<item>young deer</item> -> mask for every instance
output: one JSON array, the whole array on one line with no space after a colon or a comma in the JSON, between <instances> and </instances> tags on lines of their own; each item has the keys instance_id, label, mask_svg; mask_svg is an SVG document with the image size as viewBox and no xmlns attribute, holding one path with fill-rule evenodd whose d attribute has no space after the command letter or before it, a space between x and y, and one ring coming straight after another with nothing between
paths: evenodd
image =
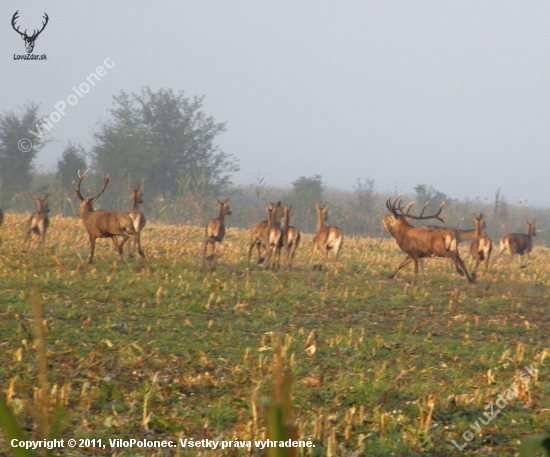
<instances>
[{"instance_id":1,"label":"young deer","mask_svg":"<svg viewBox=\"0 0 550 457\"><path fill-rule=\"evenodd\" d=\"M266 250L266 255L265 259L266 263L266 269L269 269L277 264L277 267L280 268L280 257L278 260L276 254L281 238L282 233L280 228L274 225L274 212L276 211L276 207L271 203L266 206L266 211L268 216L267 225L262 235L262 244ZM271 266L271 256L275 253L273 264ZM250 261L250 250L249 252L249 263Z\"/></svg>"},{"instance_id":2,"label":"young deer","mask_svg":"<svg viewBox=\"0 0 550 457\"><path fill-rule=\"evenodd\" d=\"M254 247L258 248L257 249L258 258L257 263L259 264L263 263L266 255L262 256L263 240L263 235L266 228L268 224L268 220L264 220L254 224L251 229L250 236L250 243L248 257L250 267L250 259L251 253ZM280 224L282 213L282 208L280 200L274 207L272 214L273 220L273 226L280 228L281 224Z\"/></svg>"},{"instance_id":3,"label":"young deer","mask_svg":"<svg viewBox=\"0 0 550 457\"><path fill-rule=\"evenodd\" d=\"M309 265L310 269L314 259L315 255L317 251L321 251L322 255L317 262L313 265L313 269L321 269L320 263L328 256L330 251L333 251L335 255L335 262L337 261L339 252L343 241L343 233L337 226L325 226L325 223L328 219L328 212L329 206L326 202L322 208L315 202L315 206L317 213L317 227L313 242L313 250Z\"/></svg>"},{"instance_id":4,"label":"young deer","mask_svg":"<svg viewBox=\"0 0 550 457\"><path fill-rule=\"evenodd\" d=\"M104 184L102 189L98 195L91 197L87 194L84 198L80 190L82 181L88 170L81 174L79 169L78 174L79 182L76 188L74 183L73 188L81 202L77 214L81 219L84 226L89 236L90 244L90 253L88 263L92 263L97 238L111 238L116 249L122 260L123 247L130 236L137 236L132 219L129 214L121 211L116 211L94 210L93 206L97 200L104 192L109 182L109 176L104 176ZM119 246L116 236L121 236L123 239Z\"/></svg>"},{"instance_id":5,"label":"young deer","mask_svg":"<svg viewBox=\"0 0 550 457\"><path fill-rule=\"evenodd\" d=\"M513 255L518 254L518 264L521 268L525 268L521 264L521 255L522 257L525 253L529 259L532 248L532 237L536 236L536 218L531 223L526 220L525 221L528 227L527 234L511 233L501 237L499 245L499 250L496 257L498 257L504 250L510 254L510 260L512 259Z\"/></svg>"},{"instance_id":6,"label":"young deer","mask_svg":"<svg viewBox=\"0 0 550 457\"><path fill-rule=\"evenodd\" d=\"M23 246L22 252L26 252L26 247L31 234L33 233L40 237L43 245L45 243L46 233L49 223L48 213L50 212L48 202L49 194L45 195L44 199L40 199L36 193L33 197L38 205L38 211L32 214L28 220L26 233Z\"/></svg>"},{"instance_id":7,"label":"young deer","mask_svg":"<svg viewBox=\"0 0 550 457\"><path fill-rule=\"evenodd\" d=\"M428 257L444 257L451 258L456 267L456 271L461 275L465 275L470 283L475 281L469 274L464 263L458 253L456 236L453 230L436 230L432 227L414 227L409 224L410 219L436 219L444 222L440 215L444 204L442 204L436 214L428 216L423 216L424 209L420 216L409 215L408 211L414 202L402 207L397 203L401 195L400 193L393 203L388 198L386 205L391 214L382 217L383 229L389 232L395 239L400 248L406 253L406 257L399 265L396 271L389 275L390 279L394 277L398 271L410 263L414 261L415 275L415 282L418 274L418 259Z\"/></svg>"},{"instance_id":8,"label":"young deer","mask_svg":"<svg viewBox=\"0 0 550 457\"><path fill-rule=\"evenodd\" d=\"M281 230L281 237L277 251L277 256L280 262L281 249L285 254L285 261L289 269L292 269L292 262L300 242L301 236L300 231L296 228L290 225L290 217L292 210L292 205L289 206L285 205L283 209L283 220Z\"/></svg>"},{"instance_id":9,"label":"young deer","mask_svg":"<svg viewBox=\"0 0 550 457\"><path fill-rule=\"evenodd\" d=\"M229 205L230 199L228 198L223 202L217 200L219 207L219 214L218 218L211 219L206 226L206 237L204 245L204 251L203 253L205 261L213 262L213 261L217 248L222 241L225 235L224 217L232 214ZM207 250L209 245L212 245L212 253L207 258Z\"/></svg>"},{"instance_id":10,"label":"young deer","mask_svg":"<svg viewBox=\"0 0 550 457\"><path fill-rule=\"evenodd\" d=\"M482 231L485 226L484 217L481 212L478 217L475 213L473 214L476 233L476 237L472 242L470 246L471 260L476 262L472 274L473 275L475 274L479 265L483 261L485 261L485 269L487 272L492 249L492 240Z\"/></svg>"},{"instance_id":11,"label":"young deer","mask_svg":"<svg viewBox=\"0 0 550 457\"><path fill-rule=\"evenodd\" d=\"M146 218L139 208L139 204L143 204L142 198L143 194L141 184L136 189L135 185L132 189L132 193L131 197L133 201L133 205L128 213L133 222L134 228L137 234L134 239L129 241L129 256L133 257L136 245L139 255L143 258L145 257L141 247L141 240L140 235L142 230L146 224Z\"/></svg>"}]
</instances>

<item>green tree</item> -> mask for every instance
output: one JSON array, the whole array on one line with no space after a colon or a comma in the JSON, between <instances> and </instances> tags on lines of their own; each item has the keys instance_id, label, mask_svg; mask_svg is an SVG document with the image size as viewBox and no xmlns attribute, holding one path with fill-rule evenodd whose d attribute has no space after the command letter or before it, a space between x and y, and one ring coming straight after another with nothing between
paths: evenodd
<instances>
[{"instance_id":1,"label":"green tree","mask_svg":"<svg viewBox=\"0 0 550 457\"><path fill-rule=\"evenodd\" d=\"M19 113L5 112L0 117L0 177L2 192L2 198L5 202L16 194L28 190L32 181L32 163L40 149L48 142L45 136L45 129L41 128L40 118L38 114L39 105L29 102L19 109ZM37 132L39 136L31 135L31 131Z\"/></svg>"},{"instance_id":2,"label":"green tree","mask_svg":"<svg viewBox=\"0 0 550 457\"><path fill-rule=\"evenodd\" d=\"M218 123L202 111L203 98L186 99L183 92L176 94L170 89L161 89L156 93L146 86L139 94L128 94L124 92L114 98L115 107L109 111L114 118L102 125L95 137L97 143L92 152L95 170L103 174L109 173L118 191L132 182L143 182L150 194L154 196L163 196L196 192L219 192L230 183L230 173L238 170L237 162L232 156L223 152L214 143L215 138L225 130L225 123Z\"/></svg>"},{"instance_id":3,"label":"green tree","mask_svg":"<svg viewBox=\"0 0 550 457\"><path fill-rule=\"evenodd\" d=\"M57 162L57 175L60 181L60 183L63 189L72 191L71 187L72 183L76 178L78 169L83 172L87 169L86 154L84 149L80 144L76 145L71 142L70 141L62 154L62 156Z\"/></svg>"},{"instance_id":4,"label":"green tree","mask_svg":"<svg viewBox=\"0 0 550 457\"><path fill-rule=\"evenodd\" d=\"M418 185L414 188L415 194L415 200L417 207L422 208L427 202L426 214L432 212L436 212L439 207L443 202L447 202L450 200L447 195L433 188L432 186L428 187L425 185Z\"/></svg>"},{"instance_id":5,"label":"green tree","mask_svg":"<svg viewBox=\"0 0 550 457\"><path fill-rule=\"evenodd\" d=\"M290 202L293 206L295 215L295 219L300 221L300 226L303 230L310 231L314 231L316 226L316 214L314 206L316 202L323 206L323 194L325 187L322 182L321 175L315 175L309 178L304 176L300 177L292 183L292 189L289 195Z\"/></svg>"}]
</instances>

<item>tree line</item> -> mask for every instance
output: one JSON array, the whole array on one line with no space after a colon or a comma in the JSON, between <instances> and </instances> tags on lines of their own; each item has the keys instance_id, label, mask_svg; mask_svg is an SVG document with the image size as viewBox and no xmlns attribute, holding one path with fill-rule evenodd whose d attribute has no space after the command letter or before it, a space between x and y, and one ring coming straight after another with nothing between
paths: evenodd
<instances>
[{"instance_id":1,"label":"tree line","mask_svg":"<svg viewBox=\"0 0 550 457\"><path fill-rule=\"evenodd\" d=\"M386 213L385 202L389 195L375 191L374 180L368 177L356 181L351 192L328 188L320 175L298 177L287 190L269 187L263 177L256 177L256 183L246 186L234 186L230 176L239 169L238 160L218 147L215 140L226 130L226 124L207 115L203 109L203 97L186 97L184 92L177 93L168 88L155 91L145 86L140 93L121 93L114 97L109 119L101 124L93 135L94 145L89 151L73 140L66 144L54 170L48 173L37 173L32 166L37 154L51 139L47 134L40 138L33 138L33 148L23 153L18 142L35 129L41 118L39 105L28 102L16 112L5 112L0 115L0 208L16 211L27 211L33 208L32 193L49 193L51 212L73 217L78 206L72 186L77 170L90 169L90 186L100 186L104 174L110 174L110 189L101 202L104 208L129 208L130 188L140 184L144 190L144 211L151 219L176 224L202 224L213 216L215 199L230 196L234 212L228 226L249 227L251 223L265 218L265 205L270 201L293 205L293 223L306 232L315 232L315 203L330 202L330 223L340 226L346 235L383 236L379 217ZM448 223L460 228L469 228L473 225L472 212L484 211L489 231L500 233L524 230L522 219L537 217L541 226L550 219L547 210L538 210L535 216L526 206L509 204L498 189L494 201L485 200L457 201L426 184L418 184L411 196L419 209L427 203L429 212L446 200L446 213ZM539 240L548 236L543 233Z\"/></svg>"}]
</instances>

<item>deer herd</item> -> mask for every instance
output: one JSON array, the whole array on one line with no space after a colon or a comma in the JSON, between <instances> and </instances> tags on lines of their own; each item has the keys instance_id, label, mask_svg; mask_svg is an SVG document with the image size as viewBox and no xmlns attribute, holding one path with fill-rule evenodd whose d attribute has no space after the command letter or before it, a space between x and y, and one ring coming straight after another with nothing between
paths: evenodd
<instances>
[{"instance_id":1,"label":"deer herd","mask_svg":"<svg viewBox=\"0 0 550 457\"><path fill-rule=\"evenodd\" d=\"M480 263L484 262L487 271L493 247L491 238L484 232L485 224L483 214L473 214L474 228L470 230L460 230L455 228L435 225L413 226L410 222L421 220L444 220L441 214L444 202L434 214L424 215L428 202L418 216L411 214L412 202L404 206L400 193L394 200L388 199L385 204L390 214L382 216L382 228L391 234L400 248L406 255L397 268L388 278L392 278L403 268L413 262L416 281L418 275L419 259L433 257L447 258L453 263L457 273L473 284ZM146 218L138 206L143 203L141 186L131 188L133 205L128 212L113 210L94 210L94 205L107 188L110 179L108 175L103 177L103 187L97 195L90 197L89 192L83 197L80 186L87 173L78 170L78 185L73 182L73 189L81 202L77 213L89 237L90 251L88 262L92 263L97 238L111 238L115 249L122 259L124 244L129 243L129 256L133 256L136 249L141 258L146 258L141 246L141 232L146 223ZM270 203L265 206L267 218L251 226L248 253L248 266L249 270L253 251L257 251L256 263L265 265L267 270L281 267L281 253L284 257L284 266L290 270L302 237L301 232L290 224L292 205L282 206L280 201L276 204ZM321 269L321 264L332 251L336 262L343 243L343 231L335 226L327 226L329 204L325 203L322 207L316 202L317 226L313 239L313 247L308 268ZM203 260L214 270L214 257L226 234L225 217L232 215L228 198L224 201L217 200L219 207L219 216L207 221L203 249ZM527 234L510 233L501 237L496 258L505 251L512 257L517 254L520 268L522 255L529 255L532 249L532 237L536 236L536 220L527 223ZM29 217L26 227L22 251L26 252L31 235L36 234L44 245L49 224L48 193L42 198L34 194L38 209ZM461 242L470 240L470 264L474 269L469 273L457 247ZM0 227L5 217L0 208ZM118 236L123 240L119 244Z\"/></svg>"}]
</instances>

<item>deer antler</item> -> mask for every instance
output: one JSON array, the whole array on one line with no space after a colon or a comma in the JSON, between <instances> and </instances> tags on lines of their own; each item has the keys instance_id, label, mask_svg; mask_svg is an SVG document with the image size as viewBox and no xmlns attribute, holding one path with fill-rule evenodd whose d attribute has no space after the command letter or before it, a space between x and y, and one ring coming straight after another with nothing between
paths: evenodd
<instances>
[{"instance_id":1,"label":"deer antler","mask_svg":"<svg viewBox=\"0 0 550 457\"><path fill-rule=\"evenodd\" d=\"M91 198L90 200L94 201L98 199L104 192L105 191L110 179L109 175L103 176L104 184L99 194Z\"/></svg>"},{"instance_id":2,"label":"deer antler","mask_svg":"<svg viewBox=\"0 0 550 457\"><path fill-rule=\"evenodd\" d=\"M30 39L36 39L41 32L43 31L49 20L49 18L47 14L45 12L43 17L46 21L42 23L42 27L39 31L35 30L34 31L33 35L29 37L26 32L28 31L25 28L25 32L21 32L17 26L16 28L16 20L19 18L18 13L18 9L14 15L13 15L11 23L15 31L19 33L22 37Z\"/></svg>"},{"instance_id":3,"label":"deer antler","mask_svg":"<svg viewBox=\"0 0 550 457\"><path fill-rule=\"evenodd\" d=\"M414 202L409 203L404 207L401 206L402 201L401 194L399 194L392 203L390 198L387 200L386 205L389 211L395 216L405 216L412 219L420 220L431 219L436 219L445 222L443 217L440 216L445 202L440 205L439 210L435 214L431 215L424 216L424 212L429 202L425 204L419 216L414 216L409 213L410 209L414 204Z\"/></svg>"},{"instance_id":4,"label":"deer antler","mask_svg":"<svg viewBox=\"0 0 550 457\"><path fill-rule=\"evenodd\" d=\"M20 32L19 27L16 28L15 24L17 19L19 18L18 13L18 9L14 15L13 15L11 23L14 30L20 34L22 36L26 36L26 31L25 29L25 33Z\"/></svg>"},{"instance_id":5,"label":"deer antler","mask_svg":"<svg viewBox=\"0 0 550 457\"><path fill-rule=\"evenodd\" d=\"M77 173L79 180L78 185L76 188L73 180L72 186L80 200L84 200L84 198L81 193L80 189L81 187L81 183L84 177L88 172L90 170L87 170L83 173L81 173L80 168Z\"/></svg>"}]
</instances>

